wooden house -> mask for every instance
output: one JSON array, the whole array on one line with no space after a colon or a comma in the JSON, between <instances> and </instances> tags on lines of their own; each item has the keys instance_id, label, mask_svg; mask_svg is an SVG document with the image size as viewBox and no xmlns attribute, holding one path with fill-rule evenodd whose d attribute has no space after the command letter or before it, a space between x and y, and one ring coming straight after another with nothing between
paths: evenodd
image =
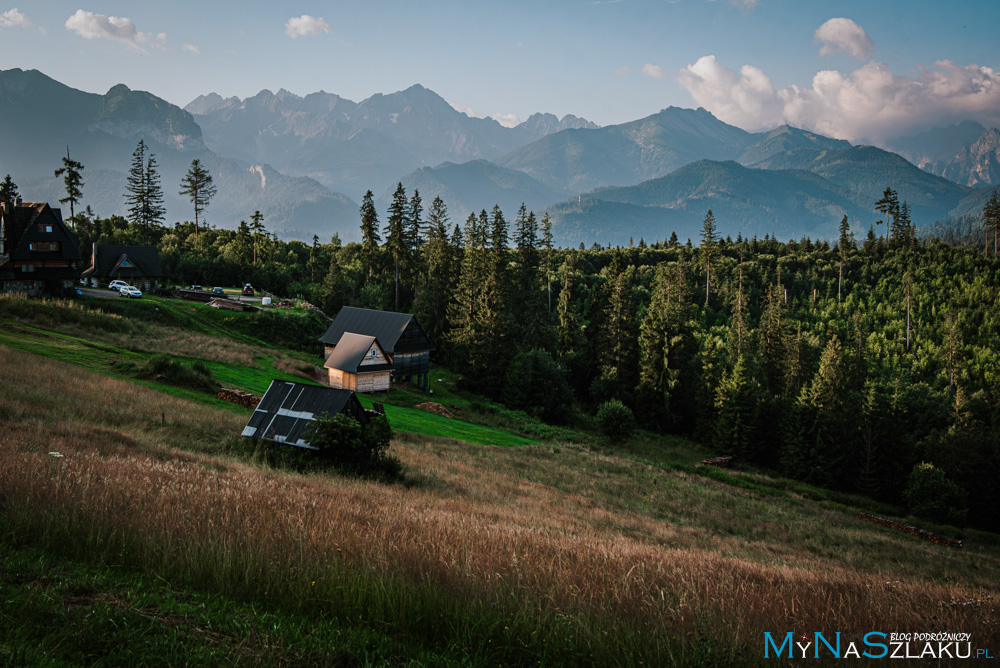
<instances>
[{"instance_id":1,"label":"wooden house","mask_svg":"<svg viewBox=\"0 0 1000 668\"><path fill-rule=\"evenodd\" d=\"M344 413L356 419L363 425L368 423L367 413L353 391L298 383L274 380L260 401L242 433L243 436L259 438L309 449L318 449L309 444L309 428L321 414L332 416Z\"/></svg>"},{"instance_id":2,"label":"wooden house","mask_svg":"<svg viewBox=\"0 0 1000 668\"><path fill-rule=\"evenodd\" d=\"M78 263L81 259L77 238L62 220L60 209L51 207L46 203L27 203L16 200L12 202L0 202L0 292L16 292L34 295L44 291L55 292L71 289L80 276Z\"/></svg>"},{"instance_id":3,"label":"wooden house","mask_svg":"<svg viewBox=\"0 0 1000 668\"><path fill-rule=\"evenodd\" d=\"M424 389L428 389L429 355L435 348L425 334L414 316L410 314L382 311L344 306L320 340L325 345L325 359L329 360L341 343L342 338L348 333L377 339L378 348L390 364L391 379L396 382L407 381ZM357 391L373 391L359 387Z\"/></svg>"},{"instance_id":4,"label":"wooden house","mask_svg":"<svg viewBox=\"0 0 1000 668\"><path fill-rule=\"evenodd\" d=\"M102 245L94 244L91 266L82 272L82 277L101 286L106 285L115 279L123 280L145 291L149 290L163 279L164 275L161 268L158 253L155 247L147 246Z\"/></svg>"},{"instance_id":5,"label":"wooden house","mask_svg":"<svg viewBox=\"0 0 1000 668\"><path fill-rule=\"evenodd\" d=\"M362 392L384 391L389 389L391 377L392 364L376 337L347 332L343 334L324 365L328 370L330 387Z\"/></svg>"}]
</instances>

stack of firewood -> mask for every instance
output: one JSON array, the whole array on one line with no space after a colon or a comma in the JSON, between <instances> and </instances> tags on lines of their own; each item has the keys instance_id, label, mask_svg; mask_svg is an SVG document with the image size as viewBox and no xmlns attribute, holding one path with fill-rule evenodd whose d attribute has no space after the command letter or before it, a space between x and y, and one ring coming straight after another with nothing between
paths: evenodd
<instances>
[{"instance_id":1,"label":"stack of firewood","mask_svg":"<svg viewBox=\"0 0 1000 668\"><path fill-rule=\"evenodd\" d=\"M934 533L927 530L897 522L865 513L858 513L857 516L880 524L889 527L894 528L929 541L948 546L962 548L963 544L961 540L947 538Z\"/></svg>"},{"instance_id":2,"label":"stack of firewood","mask_svg":"<svg viewBox=\"0 0 1000 668\"><path fill-rule=\"evenodd\" d=\"M700 464L705 465L720 467L729 467L732 461L732 456L720 456L703 460Z\"/></svg>"},{"instance_id":3,"label":"stack of firewood","mask_svg":"<svg viewBox=\"0 0 1000 668\"><path fill-rule=\"evenodd\" d=\"M260 398L256 397L250 393L234 389L221 389L217 395L217 398L226 401L250 408L255 408L259 404Z\"/></svg>"}]
</instances>

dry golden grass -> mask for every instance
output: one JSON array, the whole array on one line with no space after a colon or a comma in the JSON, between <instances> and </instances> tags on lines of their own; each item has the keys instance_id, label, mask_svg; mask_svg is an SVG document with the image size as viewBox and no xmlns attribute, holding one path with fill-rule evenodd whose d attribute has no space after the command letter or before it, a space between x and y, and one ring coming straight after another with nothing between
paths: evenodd
<instances>
[{"instance_id":1,"label":"dry golden grass","mask_svg":"<svg viewBox=\"0 0 1000 668\"><path fill-rule=\"evenodd\" d=\"M394 450L420 483L412 487L268 471L209 453L226 433L238 433L246 418L197 406L141 388L0 348L0 509L16 539L108 556L114 561L222 591L322 609L348 609L352 601L377 623L467 638L476 632L539 653L547 642L571 642L580 655L598 663L696 661L711 646L713 660L737 654L750 662L761 658L764 631L968 631L983 646L998 648L996 560L921 545L826 511L814 514L805 506L761 516L770 501L686 474L672 474L589 452L500 449L410 437L396 440ZM838 557L838 551L881 548L913 551L915 563L946 560L959 570L975 562L980 578L938 582L920 570L893 571L891 560ZM649 487L650 514L614 506L609 485L632 497L634 485ZM795 543L811 523L836 523L817 532L838 543L825 552ZM171 430L205 441L194 453L172 448ZM728 532L728 523L764 523L756 539ZM661 511L691 514L684 523L656 518ZM168 430L158 427L162 410L176 416ZM446 621L417 619L437 609ZM987 601L986 605L951 605L952 601ZM475 631L482 618L493 626Z\"/></svg>"}]
</instances>

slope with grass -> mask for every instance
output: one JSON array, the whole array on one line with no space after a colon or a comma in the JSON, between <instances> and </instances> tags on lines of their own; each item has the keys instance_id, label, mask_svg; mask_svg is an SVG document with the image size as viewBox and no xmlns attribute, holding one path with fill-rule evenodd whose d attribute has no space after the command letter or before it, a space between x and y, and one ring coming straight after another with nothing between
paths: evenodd
<instances>
[{"instance_id":1,"label":"slope with grass","mask_svg":"<svg viewBox=\"0 0 1000 668\"><path fill-rule=\"evenodd\" d=\"M868 501L749 471L707 472L696 463L704 454L680 439L639 438L614 449L594 441L584 446L547 442L500 448L422 434L399 433L391 448L407 468L405 483L390 485L318 474L298 475L263 465L265 444L238 438L247 413L181 397L72 363L0 346L0 516L1 565L6 603L0 615L0 656L6 663L140 663L156 656L190 663L348 663L628 665L763 663L763 631L946 631L970 633L979 647L1000 647L997 611L999 542L994 535L948 527L928 527L966 540L966 550L953 550L863 521L854 513L873 509ZM470 414L476 402L451 393L443 377L436 399ZM388 407L392 421L419 410L403 405ZM417 399L400 392L402 405Z\"/></svg>"}]
</instances>

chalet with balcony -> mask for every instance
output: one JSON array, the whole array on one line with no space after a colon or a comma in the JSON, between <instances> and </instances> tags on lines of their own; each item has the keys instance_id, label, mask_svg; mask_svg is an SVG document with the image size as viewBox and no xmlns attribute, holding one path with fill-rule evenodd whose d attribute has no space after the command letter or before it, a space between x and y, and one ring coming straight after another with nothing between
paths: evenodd
<instances>
[{"instance_id":1,"label":"chalet with balcony","mask_svg":"<svg viewBox=\"0 0 1000 668\"><path fill-rule=\"evenodd\" d=\"M77 237L63 222L59 208L52 208L46 203L31 203L15 200L11 202L0 202L0 291L36 295L45 292L55 293L71 289L81 276L78 267L81 257Z\"/></svg>"},{"instance_id":2,"label":"chalet with balcony","mask_svg":"<svg viewBox=\"0 0 1000 668\"><path fill-rule=\"evenodd\" d=\"M325 346L325 366L328 370L331 387L343 387L366 393L388 388L387 379L397 382L409 382L423 389L428 389L429 355L435 349L413 315L344 306L320 340Z\"/></svg>"}]
</instances>

